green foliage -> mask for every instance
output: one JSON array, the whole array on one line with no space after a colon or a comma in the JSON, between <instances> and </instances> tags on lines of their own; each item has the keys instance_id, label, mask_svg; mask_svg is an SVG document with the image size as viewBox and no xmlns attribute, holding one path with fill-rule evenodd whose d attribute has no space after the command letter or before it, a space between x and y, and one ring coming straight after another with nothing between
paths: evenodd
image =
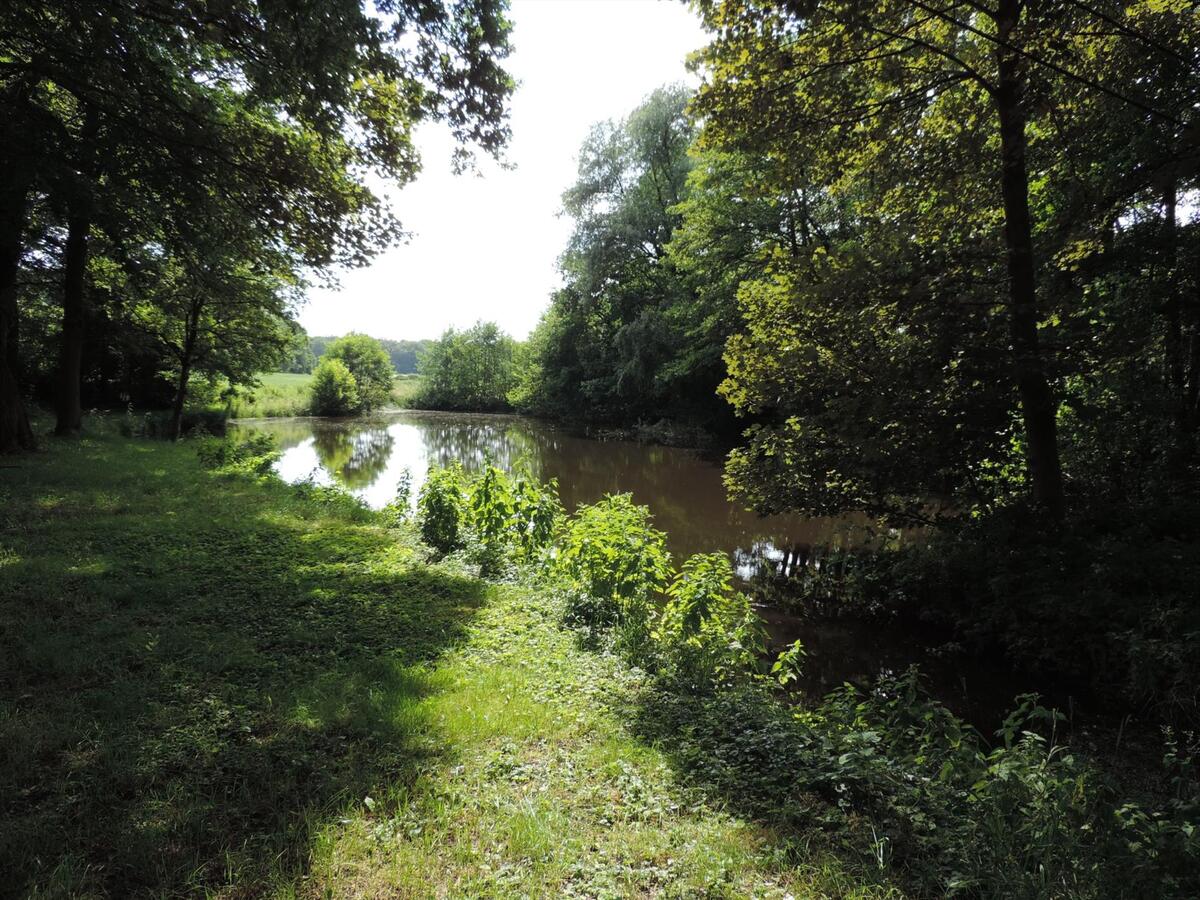
<instances>
[{"instance_id":1,"label":"green foliage","mask_svg":"<svg viewBox=\"0 0 1200 900\"><path fill-rule=\"evenodd\" d=\"M342 491L253 475L270 443L204 440L195 447L211 470L200 469L191 450L161 443L90 439L47 451L44 466L0 472L0 682L14 698L0 719L0 817L6 873L18 892L34 894L353 893L591 895L924 897L1195 897L1200 888L1198 751L1194 735L1166 733L1162 776L1145 773L1150 800L1132 801L1055 734L1060 716L1025 696L990 743L928 696L914 671L796 707L754 670L697 685L664 664L657 678L611 654L585 654L556 622L557 593L521 583L490 585L426 563L409 527L365 508ZM655 612L667 572L645 562L656 537L644 511L620 496L583 509L561 538L599 537L618 573L638 559L644 575L606 584L601 560L573 583L650 599L625 608ZM707 554L688 561L668 590L660 627L676 636L706 636L706 622L725 621L736 633L743 602L729 592L728 562ZM517 522L548 504L497 469L476 497L502 498ZM467 533L476 528L466 475L453 473ZM153 830L129 819L149 806L162 816ZM648 658L661 662L680 645L671 639ZM30 784L38 785L37 816L24 807ZM630 527L646 532L641 543L617 538ZM139 840L113 841L133 826ZM485 522L496 504L480 504Z\"/></svg>"},{"instance_id":2,"label":"green foliage","mask_svg":"<svg viewBox=\"0 0 1200 900\"><path fill-rule=\"evenodd\" d=\"M680 223L680 204L687 196L688 173L693 165L687 151L695 132L685 112L691 92L675 85L655 91L623 121L596 124L580 151L578 179L563 195L564 210L575 219L575 227L561 263L565 283L531 337L510 399L518 409L555 416L630 425L670 417L694 421L711 430L726 424L728 417L714 391L723 374L720 355L730 322L724 317L718 322L697 304L695 281L680 270L668 247Z\"/></svg>"},{"instance_id":3,"label":"green foliage","mask_svg":"<svg viewBox=\"0 0 1200 900\"><path fill-rule=\"evenodd\" d=\"M1059 409L1056 447L1075 493L1162 491L1169 462L1195 458L1170 449L1194 439L1195 395L1179 402L1180 386L1199 383L1178 352L1185 333L1195 335L1200 320L1176 314L1196 289L1180 266L1196 257L1200 231L1193 216L1177 216L1173 195L1195 187L1194 176L1168 178L1167 190L1127 174L1139 165L1159 166L1183 150L1165 131L1183 80L1194 85L1197 20L1173 4L1142 4L1113 12L1130 26L1098 36L1095 12L1083 6L1050 14L1036 4L977 10L979 22L942 14L914 19L911 4L884 2L864 16L854 3L783 4L727 0L704 6L706 21L722 35L698 55L707 77L693 110L703 123L696 170L673 251L681 267L705 277L706 307L716 316L734 299L741 320L726 349L728 376L721 390L750 426L727 468L729 486L759 510L826 514L858 509L909 521L930 517L931 507L982 514L1032 493L1030 412L1015 376L1048 379L1051 409ZM1020 110L1028 184L1006 186L1029 202L1036 272L1027 293L1037 335L1023 357L1012 355L1020 320L1010 278L1004 195L998 106L1010 90L1043 99ZM1154 126L1130 143L1131 123L1146 112L1121 96L1140 96L1159 113ZM1033 65L1007 66L998 45ZM1071 61L1064 69L1036 63L1048 58ZM1079 74L1118 93L1086 87Z\"/></svg>"},{"instance_id":4,"label":"green foliage","mask_svg":"<svg viewBox=\"0 0 1200 900\"><path fill-rule=\"evenodd\" d=\"M418 357L434 342L429 340L403 341L384 339L376 339L388 354L393 368L398 375L411 375L416 373ZM325 336L315 336L308 339L310 351L316 358L322 356L329 345L336 341L337 337Z\"/></svg>"},{"instance_id":5,"label":"green foliage","mask_svg":"<svg viewBox=\"0 0 1200 900\"><path fill-rule=\"evenodd\" d=\"M568 592L567 621L593 640L609 629L618 627L620 640L629 648L639 651L648 646L650 622L655 602L666 585L670 572L670 558L665 546L665 534L650 526L650 513L646 507L636 505L629 494L609 495L595 504L581 506L568 521L555 564L558 575Z\"/></svg>"},{"instance_id":6,"label":"green foliage","mask_svg":"<svg viewBox=\"0 0 1200 900\"><path fill-rule=\"evenodd\" d=\"M378 341L364 334L350 333L331 342L325 349L320 362L340 361L353 377L357 390L357 402L352 411L369 411L383 405L390 396L395 375L388 355Z\"/></svg>"},{"instance_id":7,"label":"green foliage","mask_svg":"<svg viewBox=\"0 0 1200 900\"><path fill-rule=\"evenodd\" d=\"M770 674L784 688L793 683L798 681L803 667L803 661L807 654L802 642L798 639L790 644L784 651L780 652L771 667Z\"/></svg>"},{"instance_id":8,"label":"green foliage","mask_svg":"<svg viewBox=\"0 0 1200 900\"><path fill-rule=\"evenodd\" d=\"M518 558L525 563L538 560L543 552L549 549L557 536L564 514L562 505L558 498L558 486L556 478L542 485L527 471L519 471L513 483L513 516L512 527L516 542Z\"/></svg>"},{"instance_id":9,"label":"green foliage","mask_svg":"<svg viewBox=\"0 0 1200 900\"><path fill-rule=\"evenodd\" d=\"M307 415L312 413L313 407L311 386L313 379L311 373L264 373L257 376L254 384L240 388L225 400L225 406L230 418L283 417Z\"/></svg>"},{"instance_id":10,"label":"green foliage","mask_svg":"<svg viewBox=\"0 0 1200 900\"><path fill-rule=\"evenodd\" d=\"M400 527L409 521L412 511L412 471L406 467L401 472L393 499L383 508L382 513L386 520L394 527Z\"/></svg>"},{"instance_id":11,"label":"green foliage","mask_svg":"<svg viewBox=\"0 0 1200 900\"><path fill-rule=\"evenodd\" d=\"M508 395L515 385L514 357L517 351L517 343L492 323L479 322L462 332L450 328L418 356L418 370L423 380L422 388L413 403L423 408L477 411L496 411L510 409Z\"/></svg>"},{"instance_id":12,"label":"green foliage","mask_svg":"<svg viewBox=\"0 0 1200 900\"><path fill-rule=\"evenodd\" d=\"M549 548L557 533L562 514L555 483L541 485L525 471L515 478L491 463L469 475L456 463L448 467L431 469L429 478L422 487L419 505L422 534L426 542L444 554L463 549L468 560L478 565L483 576L496 577L515 564L537 562Z\"/></svg>"},{"instance_id":13,"label":"green foliage","mask_svg":"<svg viewBox=\"0 0 1200 900\"><path fill-rule=\"evenodd\" d=\"M266 434L256 434L244 440L229 438L208 437L200 438L196 451L203 466L229 473L246 473L262 475L269 473L280 455L271 436Z\"/></svg>"},{"instance_id":14,"label":"green foliage","mask_svg":"<svg viewBox=\"0 0 1200 900\"><path fill-rule=\"evenodd\" d=\"M346 364L339 359L331 357L323 357L314 371L312 380L309 387L311 411L317 415L340 416L351 415L361 409L361 399L357 380Z\"/></svg>"},{"instance_id":15,"label":"green foliage","mask_svg":"<svg viewBox=\"0 0 1200 900\"><path fill-rule=\"evenodd\" d=\"M150 411L137 415L130 411L120 420L118 428L124 436L164 439L171 438L171 414L161 411ZM226 432L227 416L223 410L189 410L184 413L181 423L181 434L187 436L222 435Z\"/></svg>"},{"instance_id":16,"label":"green foliage","mask_svg":"<svg viewBox=\"0 0 1200 900\"><path fill-rule=\"evenodd\" d=\"M455 137L457 162L466 163L473 147L494 155L509 137L504 106L514 85L502 68L510 28L501 3L490 0L447 6L408 0L383 5L325 0L299 6L236 0L197 16L192 8L139 0L99 16L64 2L32 3L21 0L0 9L0 122L0 164L7 186L0 199L0 257L15 261L0 273L0 331L13 337L0 341L0 449L29 443L16 372L36 371L15 358L63 360L59 379L40 362L36 374L59 402L64 433L78 429L79 385L109 403L184 404L193 370L238 383L279 365L293 334L290 318L303 272L363 262L398 238L400 226L374 184L410 182L420 167L411 136L421 121L442 121ZM38 327L17 343L17 308L38 307ZM384 397L358 372L365 406ZM45 278L17 277L34 259ZM51 285L68 284L61 306ZM84 315L101 327L82 329Z\"/></svg>"},{"instance_id":17,"label":"green foliage","mask_svg":"<svg viewBox=\"0 0 1200 900\"><path fill-rule=\"evenodd\" d=\"M756 671L764 649L763 624L745 594L732 590L733 569L727 553L696 554L687 560L666 591L668 600L656 619L653 635L666 664L669 675L685 689L707 690L720 683L738 680Z\"/></svg>"},{"instance_id":18,"label":"green foliage","mask_svg":"<svg viewBox=\"0 0 1200 900\"><path fill-rule=\"evenodd\" d=\"M1094 691L1136 707L1156 705L1161 713L1195 721L1200 707L1200 616L1193 599L1200 594L1200 559L1192 550L1200 540L1200 508L1192 498L1183 497L1132 510L1117 504L1099 503L1075 510L1064 528L1041 521L1021 506L1008 508L934 535L918 545L875 556L853 588L861 600L907 615L918 615L956 628L964 642L981 648L997 642L1025 669L1089 683Z\"/></svg>"},{"instance_id":19,"label":"green foliage","mask_svg":"<svg viewBox=\"0 0 1200 900\"><path fill-rule=\"evenodd\" d=\"M418 503L421 537L427 544L444 554L449 553L461 547L465 537L464 533L469 521L469 510L466 492L466 477L460 465L456 462L446 467L434 467L430 469L419 493Z\"/></svg>"},{"instance_id":20,"label":"green foliage","mask_svg":"<svg viewBox=\"0 0 1200 900\"><path fill-rule=\"evenodd\" d=\"M312 348L312 341L303 328L296 324L293 328L280 365L280 372L292 374L310 374L316 366L317 357Z\"/></svg>"},{"instance_id":21,"label":"green foliage","mask_svg":"<svg viewBox=\"0 0 1200 900\"><path fill-rule=\"evenodd\" d=\"M493 575L499 572L515 533L513 526L516 510L515 500L507 474L489 462L470 481L468 493L468 504L474 535L482 547L481 575Z\"/></svg>"},{"instance_id":22,"label":"green foliage","mask_svg":"<svg viewBox=\"0 0 1200 900\"><path fill-rule=\"evenodd\" d=\"M1200 846L1194 826L1194 807L1173 803L1154 810L1120 799L1099 771L1053 739L1057 716L1030 697L1021 698L991 747L972 729L924 693L915 670L900 676L882 676L868 692L847 685L806 709L780 704L778 692L750 682L698 696L679 693L667 683L642 708L636 728L647 738L668 747L683 776L727 798L739 812L786 832L819 822L826 837L857 857L862 867L895 879L915 896L1058 897L1101 898L1144 894L1181 899L1192 895L1200 884L1195 863ZM1198 786L1193 780L1183 791L1194 803Z\"/></svg>"}]
</instances>

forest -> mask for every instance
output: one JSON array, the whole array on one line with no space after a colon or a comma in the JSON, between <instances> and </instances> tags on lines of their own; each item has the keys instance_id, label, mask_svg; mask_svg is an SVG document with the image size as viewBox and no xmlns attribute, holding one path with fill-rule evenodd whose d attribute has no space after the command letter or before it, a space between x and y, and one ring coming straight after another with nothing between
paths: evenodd
<instances>
[{"instance_id":1,"label":"forest","mask_svg":"<svg viewBox=\"0 0 1200 900\"><path fill-rule=\"evenodd\" d=\"M692 80L662 85L588 133L560 202L571 232L557 259L560 282L528 337L482 320L426 341L308 335L299 322L306 292L341 269L364 266L406 237L393 191L419 176L418 128L435 123L453 137L456 169L505 158L518 83L507 67L520 21L504 0L14 3L0 8L0 872L0 896L1195 897L1200 891L1200 10L1181 0L694 0L706 42L686 60ZM664 446L718 469L729 507L767 521L852 522L872 539L804 548L804 563L759 582L729 547L682 553L637 491L692 471ZM780 640L770 614L781 609L800 620L912 637L927 661L813 694L805 675L826 660L811 639ZM983 692L1021 684L985 715L959 710L925 670L949 658L983 666ZM387 417L399 406L429 411L422 420L424 473L386 464L409 434ZM335 417L285 444L232 418ZM618 448L555 471L579 435ZM692 482L672 496L675 521L734 514L683 502ZM568 470L605 487L594 498L559 480ZM360 491L381 473L394 480L380 505ZM455 427L491 441L454 450ZM599 470L617 457L646 471Z\"/></svg>"}]
</instances>

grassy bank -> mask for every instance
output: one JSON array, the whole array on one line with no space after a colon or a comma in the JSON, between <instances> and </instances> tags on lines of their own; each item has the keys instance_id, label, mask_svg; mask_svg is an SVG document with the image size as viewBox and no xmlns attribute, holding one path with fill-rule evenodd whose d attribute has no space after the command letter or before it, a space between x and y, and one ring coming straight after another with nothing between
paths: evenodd
<instances>
[{"instance_id":1,"label":"grassy bank","mask_svg":"<svg viewBox=\"0 0 1200 900\"><path fill-rule=\"evenodd\" d=\"M725 582L723 555L695 556L673 573L644 511L620 496L563 518L540 489L491 468L465 482L460 469L440 470L422 489L420 535L451 552L437 561L412 524L326 488L285 485L266 474L271 458L212 439L180 445L95 436L15 460L0 472L0 867L0 893L18 896L579 897L1192 897L1200 884L1195 746L1168 739L1166 777L1150 805L1129 802L1054 737L1055 716L1027 697L991 745L923 694L915 675L885 678L869 693L847 687L810 709L792 708L778 685L804 656L797 647L770 678L755 673L754 620ZM558 559L551 570L536 562L540 540L553 540ZM521 508L546 528L512 529ZM646 591L671 581L663 607Z\"/></svg>"},{"instance_id":2,"label":"grassy bank","mask_svg":"<svg viewBox=\"0 0 1200 900\"><path fill-rule=\"evenodd\" d=\"M201 469L192 446L92 437L77 445L55 444L0 471L0 617L0 894L62 896L215 894L219 896L685 896L804 895L811 888L866 896L887 891L845 874L835 857L807 852L676 780L668 757L633 737L621 717L644 678L610 656L579 653L551 616L548 596L526 586L491 586L450 565L431 565L413 536L334 494L294 488L251 474L217 474Z\"/></svg>"},{"instance_id":3,"label":"grassy bank","mask_svg":"<svg viewBox=\"0 0 1200 900\"><path fill-rule=\"evenodd\" d=\"M259 375L260 383L258 387L242 392L229 403L229 413L232 418L257 418L299 416L309 414L311 374L275 373ZM408 408L420 390L421 380L417 375L396 376L388 404L401 408Z\"/></svg>"}]
</instances>

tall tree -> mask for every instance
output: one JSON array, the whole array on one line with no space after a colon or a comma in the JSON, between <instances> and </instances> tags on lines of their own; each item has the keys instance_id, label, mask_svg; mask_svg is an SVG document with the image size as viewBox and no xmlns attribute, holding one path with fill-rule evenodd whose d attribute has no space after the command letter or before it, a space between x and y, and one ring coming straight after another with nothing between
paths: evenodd
<instances>
[{"instance_id":1,"label":"tall tree","mask_svg":"<svg viewBox=\"0 0 1200 900\"><path fill-rule=\"evenodd\" d=\"M0 168L20 175L4 197L4 257L20 256L25 213L32 191L50 191L69 172L87 184L95 205L113 204L118 185L133 189L137 207L149 215L166 198L221 189L251 219L298 252L309 265L361 260L396 235L396 223L363 180L370 171L404 181L417 171L410 133L418 120L443 119L459 139L496 153L507 137L504 108L512 83L498 64L507 52L507 27L501 0L472 0L449 7L413 0L367 5L357 0L328 0L300 5L237 0L214 7L111 0L95 4L15 2L0 10L0 89L13 137L0 142ZM0 420L12 424L22 417L12 361L7 358ZM103 138L93 167L71 165L87 156L89 127L72 127L79 118ZM64 371L75 366L75 308L64 349ZM16 329L16 307L6 302L0 329L11 335ZM59 425L70 431L76 408L66 396ZM13 425L0 432L0 449L21 444ZM86 252L87 230L76 229L75 260ZM6 295L13 280L7 265L0 273L0 295ZM70 303L77 308L74 275Z\"/></svg>"},{"instance_id":2,"label":"tall tree","mask_svg":"<svg viewBox=\"0 0 1200 900\"><path fill-rule=\"evenodd\" d=\"M976 286L950 278L962 299L986 303L977 286L1003 278L1002 306L1006 355L1003 376L1014 392L1021 425L1015 436L1024 456L1025 478L1035 502L1053 517L1062 517L1066 502L1058 432L1059 402L1053 384L1065 364L1047 349L1047 324L1061 317L1060 299L1046 289L1061 273L1056 255L1079 230L1080 218L1065 222L1050 201L1069 174L1071 148L1060 135L1077 127L1085 105L1105 111L1093 120L1114 122L1114 109L1145 127L1172 116L1138 95L1137 65L1123 72L1111 64L1135 37L1123 32L1124 4L1106 4L1119 27L1108 26L1092 6L1073 2L998 0L991 4L892 0L869 7L831 0L760 3L730 0L701 4L716 37L701 59L709 77L697 101L706 147L765 156L809 173L826 196L852 202L847 225L855 235L898 229L908 245L894 247L903 257L956 255ZM912 302L954 302L945 278L923 264L910 270L914 281L896 280L894 295ZM806 273L792 284L811 285L815 276L848 292L856 289L843 268ZM766 471L779 465L767 443L757 439L740 459L742 475L756 456ZM804 415L768 430L776 438L802 433ZM733 349L734 359L766 350L773 342L765 337L755 348ZM1098 53L1095 33L1108 34L1108 60ZM859 269L864 279L884 263L879 260ZM730 393L736 400L744 380L735 375ZM1113 207L1131 196L1127 192L1113 196ZM1142 177L1159 162L1146 159ZM991 326L981 319L974 331Z\"/></svg>"},{"instance_id":3,"label":"tall tree","mask_svg":"<svg viewBox=\"0 0 1200 900\"><path fill-rule=\"evenodd\" d=\"M560 263L567 286L552 299L554 314L546 318L534 343L540 353L538 392L523 391L523 402L539 412L632 422L640 418L677 415L695 397L690 413L708 416L718 404L714 394L718 376L695 378L694 367L680 364L674 353L696 325L689 313L694 291L667 251L680 217L677 207L685 197L691 161L687 152L695 131L685 114L690 92L680 86L656 90L623 121L597 124L581 149L577 182L563 194L563 207L577 223Z\"/></svg>"}]
</instances>

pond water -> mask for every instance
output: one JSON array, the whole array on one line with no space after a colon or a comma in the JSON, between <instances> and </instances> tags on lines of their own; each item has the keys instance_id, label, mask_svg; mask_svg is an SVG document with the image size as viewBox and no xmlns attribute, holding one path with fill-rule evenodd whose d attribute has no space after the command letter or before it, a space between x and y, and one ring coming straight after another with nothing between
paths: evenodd
<instances>
[{"instance_id":1,"label":"pond water","mask_svg":"<svg viewBox=\"0 0 1200 900\"><path fill-rule=\"evenodd\" d=\"M655 526L668 534L668 546L676 562L695 552L730 552L740 579L753 588L783 580L821 565L840 550L898 540L896 531L881 531L864 518L759 517L727 499L718 464L688 450L623 441L590 439L542 421L520 417L409 411L366 420L336 420L311 418L246 420L234 427L273 434L282 453L276 472L289 483L309 478L320 484L339 485L379 509L392 499L405 469L412 474L414 498L430 466L457 460L471 470L489 460L506 469L522 462L541 480L558 479L561 500L568 511L612 493L627 492L652 511ZM800 615L767 606L761 610L776 649L800 638L807 650L805 693L820 694L847 681L867 683L882 670L901 670L914 661L932 676L937 693L964 715L1012 699L1007 686L987 672L929 653L935 639L915 631L829 615L827 610Z\"/></svg>"}]
</instances>

